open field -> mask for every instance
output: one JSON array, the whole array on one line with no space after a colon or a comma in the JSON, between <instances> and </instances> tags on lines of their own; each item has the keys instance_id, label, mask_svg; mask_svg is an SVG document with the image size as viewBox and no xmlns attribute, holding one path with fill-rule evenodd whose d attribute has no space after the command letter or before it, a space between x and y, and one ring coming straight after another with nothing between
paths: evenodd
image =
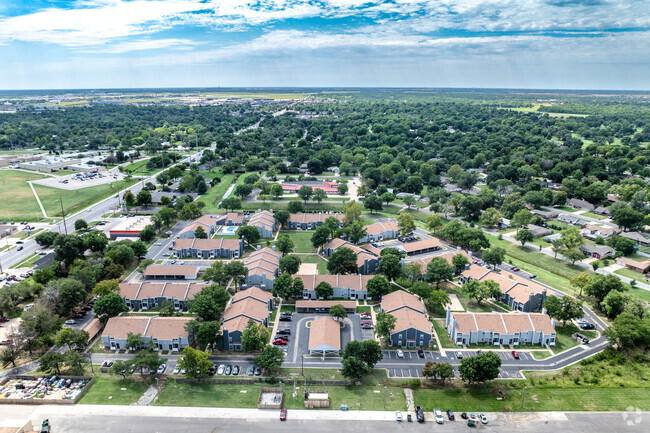
<instances>
[{"instance_id":1,"label":"open field","mask_svg":"<svg viewBox=\"0 0 650 433\"><path fill-rule=\"evenodd\" d=\"M80 402L80 404L127 405L137 402L152 381L148 380L138 380L128 379L124 380L111 378L96 377L95 382L92 387Z\"/></svg>"},{"instance_id":2,"label":"open field","mask_svg":"<svg viewBox=\"0 0 650 433\"><path fill-rule=\"evenodd\" d=\"M585 212L581 215L592 218L600 220L604 220L608 218L607 216L601 215L591 212Z\"/></svg>"},{"instance_id":3,"label":"open field","mask_svg":"<svg viewBox=\"0 0 650 433\"><path fill-rule=\"evenodd\" d=\"M314 232L312 231L306 231L289 230L285 231L281 231L279 235L288 235L294 244L294 248L293 253L316 253L317 251L311 242L311 238Z\"/></svg>"},{"instance_id":4,"label":"open field","mask_svg":"<svg viewBox=\"0 0 650 433\"><path fill-rule=\"evenodd\" d=\"M162 168L156 168L152 170L148 169L146 165L150 159L146 159L124 166L124 173L129 173L133 175L143 175L150 176L162 170Z\"/></svg>"},{"instance_id":5,"label":"open field","mask_svg":"<svg viewBox=\"0 0 650 433\"><path fill-rule=\"evenodd\" d=\"M322 275L325 274L329 274L327 267L327 262L321 257L315 254L313 255L298 255L302 263L317 263L318 274Z\"/></svg>"},{"instance_id":6,"label":"open field","mask_svg":"<svg viewBox=\"0 0 650 433\"><path fill-rule=\"evenodd\" d=\"M0 219L7 220L18 220L22 219L37 220L43 216L32 191L27 181L43 179L45 177L40 174L9 170L0 170L0 202L2 205L0 208Z\"/></svg>"},{"instance_id":7,"label":"open field","mask_svg":"<svg viewBox=\"0 0 650 433\"><path fill-rule=\"evenodd\" d=\"M203 201L206 205L203 210L206 214L224 212L224 210L218 208L217 205L235 179L236 174L226 174L221 176L220 175L221 182L212 187L204 194L199 197L198 200Z\"/></svg>"},{"instance_id":8,"label":"open field","mask_svg":"<svg viewBox=\"0 0 650 433\"><path fill-rule=\"evenodd\" d=\"M572 333L579 332L590 340L596 338L598 334L596 331L590 330L583 331L578 329L573 323L569 323L567 322L565 326L561 326L561 322L556 325L556 345L552 348L555 353L558 353L581 344L571 338Z\"/></svg>"},{"instance_id":9,"label":"open field","mask_svg":"<svg viewBox=\"0 0 650 433\"><path fill-rule=\"evenodd\" d=\"M203 96L209 96L220 99L237 98L261 98L278 99L299 100L303 100L309 96L309 94L301 93L260 92L251 93L247 92L208 92L200 94Z\"/></svg>"},{"instance_id":10,"label":"open field","mask_svg":"<svg viewBox=\"0 0 650 433\"><path fill-rule=\"evenodd\" d=\"M643 281L647 281L642 273L636 272L630 269L624 268L621 269L617 270L616 269L615 273L635 280L645 282Z\"/></svg>"}]
</instances>

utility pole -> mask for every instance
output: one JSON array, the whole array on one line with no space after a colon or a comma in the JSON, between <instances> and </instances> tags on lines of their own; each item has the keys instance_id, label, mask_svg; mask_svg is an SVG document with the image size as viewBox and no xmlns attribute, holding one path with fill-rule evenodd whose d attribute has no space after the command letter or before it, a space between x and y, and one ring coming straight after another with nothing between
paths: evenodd
<instances>
[{"instance_id":1,"label":"utility pole","mask_svg":"<svg viewBox=\"0 0 650 433\"><path fill-rule=\"evenodd\" d=\"M522 395L522 402L521 407L523 410L524 406L524 399L526 392L527 387L526 386L523 388Z\"/></svg>"},{"instance_id":2,"label":"utility pole","mask_svg":"<svg viewBox=\"0 0 650 433\"><path fill-rule=\"evenodd\" d=\"M62 195L60 195L60 202L62 214L63 222L66 236L68 234L67 230L67 226L66 223L64 210L62 202Z\"/></svg>"},{"instance_id":3,"label":"utility pole","mask_svg":"<svg viewBox=\"0 0 650 433\"><path fill-rule=\"evenodd\" d=\"M301 374L304 378L304 351L301 351Z\"/></svg>"}]
</instances>

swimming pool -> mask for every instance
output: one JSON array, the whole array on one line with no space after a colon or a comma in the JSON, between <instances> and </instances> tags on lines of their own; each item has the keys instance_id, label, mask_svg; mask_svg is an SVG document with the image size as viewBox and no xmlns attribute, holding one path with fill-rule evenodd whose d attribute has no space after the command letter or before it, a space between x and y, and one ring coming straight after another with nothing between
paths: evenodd
<instances>
[{"instance_id":1,"label":"swimming pool","mask_svg":"<svg viewBox=\"0 0 650 433\"><path fill-rule=\"evenodd\" d=\"M231 235L235 235L239 227L237 226L222 226L218 233L220 234Z\"/></svg>"}]
</instances>

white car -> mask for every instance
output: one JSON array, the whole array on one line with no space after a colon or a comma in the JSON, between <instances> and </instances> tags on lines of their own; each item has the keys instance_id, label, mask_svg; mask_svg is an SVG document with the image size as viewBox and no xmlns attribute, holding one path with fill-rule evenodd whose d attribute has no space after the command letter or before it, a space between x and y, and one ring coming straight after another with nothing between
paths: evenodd
<instances>
[{"instance_id":1,"label":"white car","mask_svg":"<svg viewBox=\"0 0 650 433\"><path fill-rule=\"evenodd\" d=\"M76 324L76 320L72 319L68 319L70 320L66 320L65 323L67 325L72 325Z\"/></svg>"},{"instance_id":2,"label":"white car","mask_svg":"<svg viewBox=\"0 0 650 433\"><path fill-rule=\"evenodd\" d=\"M434 410L433 411L436 423L441 424L443 424L444 420L441 410L438 408L434 408Z\"/></svg>"},{"instance_id":3,"label":"white car","mask_svg":"<svg viewBox=\"0 0 650 433\"><path fill-rule=\"evenodd\" d=\"M33 303L29 303L31 304L27 304L24 308L23 311L25 312L30 310L30 309L34 307L34 304Z\"/></svg>"},{"instance_id":4,"label":"white car","mask_svg":"<svg viewBox=\"0 0 650 433\"><path fill-rule=\"evenodd\" d=\"M456 358L461 359L463 359L463 355L462 352L458 351L455 354Z\"/></svg>"},{"instance_id":5,"label":"white car","mask_svg":"<svg viewBox=\"0 0 650 433\"><path fill-rule=\"evenodd\" d=\"M396 420L397 422L401 422L403 418L402 417L402 413L400 411L396 411Z\"/></svg>"},{"instance_id":6,"label":"white car","mask_svg":"<svg viewBox=\"0 0 650 433\"><path fill-rule=\"evenodd\" d=\"M178 374L180 371L179 367L177 366L173 369L172 374L174 375Z\"/></svg>"},{"instance_id":7,"label":"white car","mask_svg":"<svg viewBox=\"0 0 650 433\"><path fill-rule=\"evenodd\" d=\"M404 358L404 355L402 350L398 349L397 351L396 349L396 354L397 358Z\"/></svg>"},{"instance_id":8,"label":"white car","mask_svg":"<svg viewBox=\"0 0 650 433\"><path fill-rule=\"evenodd\" d=\"M217 370L217 375L223 375L226 367L225 366L224 364L220 364Z\"/></svg>"},{"instance_id":9,"label":"white car","mask_svg":"<svg viewBox=\"0 0 650 433\"><path fill-rule=\"evenodd\" d=\"M165 364L163 364L159 366L157 370L157 374L163 374L167 367L167 365Z\"/></svg>"},{"instance_id":10,"label":"white car","mask_svg":"<svg viewBox=\"0 0 650 433\"><path fill-rule=\"evenodd\" d=\"M153 244L156 246L160 246L163 244L161 242L157 242Z\"/></svg>"}]
</instances>

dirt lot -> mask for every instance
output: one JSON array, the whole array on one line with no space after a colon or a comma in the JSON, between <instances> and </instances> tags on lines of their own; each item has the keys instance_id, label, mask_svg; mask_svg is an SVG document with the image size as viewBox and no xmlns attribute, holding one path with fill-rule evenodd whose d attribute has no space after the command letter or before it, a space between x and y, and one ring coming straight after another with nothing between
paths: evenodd
<instances>
[{"instance_id":1,"label":"dirt lot","mask_svg":"<svg viewBox=\"0 0 650 433\"><path fill-rule=\"evenodd\" d=\"M318 273L317 264L313 263L302 263L299 268L299 272L298 273L302 275L317 275Z\"/></svg>"}]
</instances>

